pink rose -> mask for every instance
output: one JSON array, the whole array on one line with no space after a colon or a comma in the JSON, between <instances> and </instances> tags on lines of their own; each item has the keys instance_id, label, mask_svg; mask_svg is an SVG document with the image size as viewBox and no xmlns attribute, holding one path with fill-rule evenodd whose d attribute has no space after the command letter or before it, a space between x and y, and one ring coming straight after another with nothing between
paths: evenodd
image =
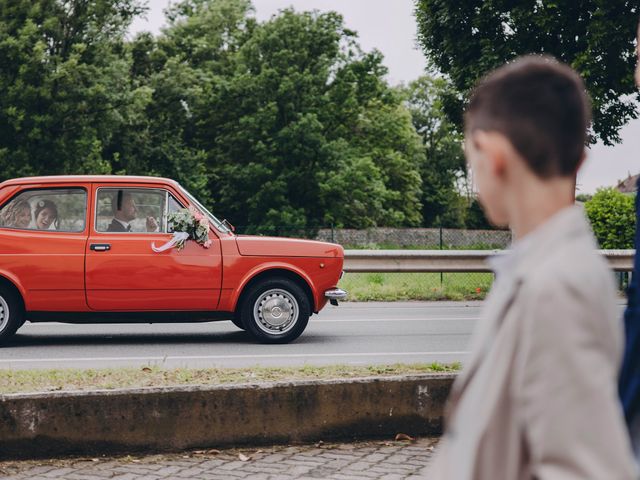
<instances>
[{"instance_id":1,"label":"pink rose","mask_svg":"<svg viewBox=\"0 0 640 480\"><path fill-rule=\"evenodd\" d=\"M194 207L189 207L189 211L196 221L200 221L205 217Z\"/></svg>"},{"instance_id":2,"label":"pink rose","mask_svg":"<svg viewBox=\"0 0 640 480\"><path fill-rule=\"evenodd\" d=\"M211 244L212 244L212 240L208 240L204 242L203 245L204 248L210 248Z\"/></svg>"}]
</instances>

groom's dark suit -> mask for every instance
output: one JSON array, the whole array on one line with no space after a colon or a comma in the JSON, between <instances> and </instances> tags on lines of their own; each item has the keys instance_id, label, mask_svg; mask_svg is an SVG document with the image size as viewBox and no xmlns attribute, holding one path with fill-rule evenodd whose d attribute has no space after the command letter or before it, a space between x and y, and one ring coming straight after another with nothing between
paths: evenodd
<instances>
[{"instance_id":1,"label":"groom's dark suit","mask_svg":"<svg viewBox=\"0 0 640 480\"><path fill-rule=\"evenodd\" d=\"M129 224L127 229L121 222L114 218L110 224L109 225L107 229L108 232L129 232L131 231L131 227Z\"/></svg>"}]
</instances>

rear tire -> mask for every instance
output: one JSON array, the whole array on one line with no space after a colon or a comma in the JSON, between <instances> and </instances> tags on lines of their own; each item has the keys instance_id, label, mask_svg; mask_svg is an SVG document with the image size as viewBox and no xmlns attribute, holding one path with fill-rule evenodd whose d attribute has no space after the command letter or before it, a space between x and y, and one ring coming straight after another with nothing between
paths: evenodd
<instances>
[{"instance_id":1,"label":"rear tire","mask_svg":"<svg viewBox=\"0 0 640 480\"><path fill-rule=\"evenodd\" d=\"M19 327L23 325L25 320L24 310L21 302L15 293L5 286L0 284L0 346L5 345L8 341L15 333Z\"/></svg>"},{"instance_id":2,"label":"rear tire","mask_svg":"<svg viewBox=\"0 0 640 480\"><path fill-rule=\"evenodd\" d=\"M261 343L276 344L288 343L299 337L306 328L311 312L308 298L302 288L292 280L277 277L264 280L250 287L243 299L240 306L240 320L246 331Z\"/></svg>"}]
</instances>

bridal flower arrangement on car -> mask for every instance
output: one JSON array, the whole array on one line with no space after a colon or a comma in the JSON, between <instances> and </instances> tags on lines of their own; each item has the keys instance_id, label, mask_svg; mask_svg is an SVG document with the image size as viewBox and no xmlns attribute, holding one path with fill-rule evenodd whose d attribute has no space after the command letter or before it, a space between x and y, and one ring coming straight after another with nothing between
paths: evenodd
<instances>
[{"instance_id":1,"label":"bridal flower arrangement on car","mask_svg":"<svg viewBox=\"0 0 640 480\"><path fill-rule=\"evenodd\" d=\"M152 243L152 249L156 252L161 252L176 247L179 251L183 249L187 240L191 240L206 248L210 248L212 242L209 238L209 222L205 216L194 207L190 207L181 209L168 215L168 222L170 229L174 232L171 240L161 247L156 247Z\"/></svg>"}]
</instances>

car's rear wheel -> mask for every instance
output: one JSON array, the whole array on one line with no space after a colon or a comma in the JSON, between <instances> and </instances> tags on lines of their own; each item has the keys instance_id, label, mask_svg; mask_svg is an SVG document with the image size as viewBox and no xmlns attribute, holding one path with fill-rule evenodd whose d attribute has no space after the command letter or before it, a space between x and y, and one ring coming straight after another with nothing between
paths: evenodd
<instances>
[{"instance_id":1,"label":"car's rear wheel","mask_svg":"<svg viewBox=\"0 0 640 480\"><path fill-rule=\"evenodd\" d=\"M293 341L301 335L307 326L311 310L307 296L301 287L292 280L284 278L273 278L263 280L252 286L244 297L240 307L240 319L247 332L262 343L287 343Z\"/></svg>"},{"instance_id":2,"label":"car's rear wheel","mask_svg":"<svg viewBox=\"0 0 640 480\"><path fill-rule=\"evenodd\" d=\"M24 322L24 311L21 303L15 294L9 289L2 285L0 285L0 345L4 345L14 334L17 330Z\"/></svg>"}]
</instances>

